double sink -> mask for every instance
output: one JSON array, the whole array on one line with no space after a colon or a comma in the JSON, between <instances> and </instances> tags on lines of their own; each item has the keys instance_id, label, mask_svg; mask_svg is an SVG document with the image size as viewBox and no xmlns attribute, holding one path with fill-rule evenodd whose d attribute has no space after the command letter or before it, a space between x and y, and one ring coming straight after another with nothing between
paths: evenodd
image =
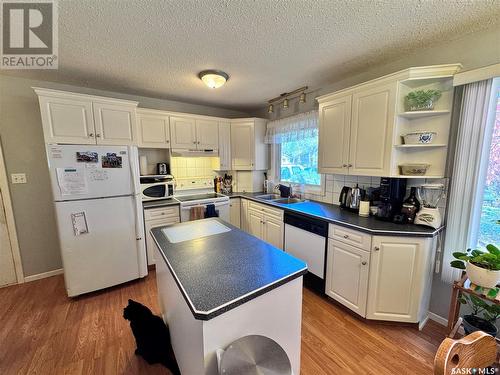
<instances>
[{"instance_id":1,"label":"double sink","mask_svg":"<svg viewBox=\"0 0 500 375\"><path fill-rule=\"evenodd\" d=\"M289 197L288 198L284 198L277 194L263 194L265 195L260 195L255 197L256 199L260 199L265 201L269 201L274 203L283 204L291 204L304 202L306 200L302 199Z\"/></svg>"}]
</instances>

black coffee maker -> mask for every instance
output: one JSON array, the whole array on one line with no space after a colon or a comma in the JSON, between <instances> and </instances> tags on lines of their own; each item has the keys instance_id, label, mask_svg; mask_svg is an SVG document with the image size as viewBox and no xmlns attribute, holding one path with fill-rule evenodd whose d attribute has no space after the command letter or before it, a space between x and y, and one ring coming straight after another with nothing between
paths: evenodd
<instances>
[{"instance_id":1,"label":"black coffee maker","mask_svg":"<svg viewBox=\"0 0 500 375\"><path fill-rule=\"evenodd\" d=\"M380 183L380 200L375 217L378 219L388 221L392 221L395 215L398 215L401 211L402 203L406 193L406 179L382 177Z\"/></svg>"}]
</instances>

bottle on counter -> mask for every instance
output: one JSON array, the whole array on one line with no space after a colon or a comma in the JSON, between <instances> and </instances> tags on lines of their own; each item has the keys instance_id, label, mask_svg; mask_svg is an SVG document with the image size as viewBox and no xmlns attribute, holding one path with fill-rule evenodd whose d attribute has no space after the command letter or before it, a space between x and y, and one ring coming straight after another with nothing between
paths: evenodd
<instances>
[{"instance_id":1,"label":"bottle on counter","mask_svg":"<svg viewBox=\"0 0 500 375\"><path fill-rule=\"evenodd\" d=\"M407 223L413 223L417 212L419 211L420 207L420 203L417 198L416 195L416 187L411 187L410 194L408 198L403 202L401 212L403 214L406 216Z\"/></svg>"}]
</instances>

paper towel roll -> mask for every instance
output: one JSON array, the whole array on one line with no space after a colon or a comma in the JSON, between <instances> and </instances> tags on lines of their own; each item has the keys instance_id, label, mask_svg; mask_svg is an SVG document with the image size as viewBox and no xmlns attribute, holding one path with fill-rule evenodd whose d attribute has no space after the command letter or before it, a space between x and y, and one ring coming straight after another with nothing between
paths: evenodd
<instances>
[{"instance_id":1,"label":"paper towel roll","mask_svg":"<svg viewBox=\"0 0 500 375\"><path fill-rule=\"evenodd\" d=\"M140 158L140 175L147 175L148 173L148 165L147 158L145 155L141 155Z\"/></svg>"}]
</instances>

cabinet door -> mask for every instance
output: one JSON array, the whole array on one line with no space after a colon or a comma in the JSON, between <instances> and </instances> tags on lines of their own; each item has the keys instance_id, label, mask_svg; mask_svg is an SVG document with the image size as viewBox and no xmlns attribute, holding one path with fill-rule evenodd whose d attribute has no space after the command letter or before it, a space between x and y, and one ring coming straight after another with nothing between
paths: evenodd
<instances>
[{"instance_id":1,"label":"cabinet door","mask_svg":"<svg viewBox=\"0 0 500 375\"><path fill-rule=\"evenodd\" d=\"M138 145L141 147L164 148L170 148L169 119L168 116L152 114L138 114Z\"/></svg>"},{"instance_id":2,"label":"cabinet door","mask_svg":"<svg viewBox=\"0 0 500 375\"><path fill-rule=\"evenodd\" d=\"M329 239L328 244L327 265L326 286L326 294L358 314L365 317L366 311L369 268L369 259L370 253L368 252L341 242Z\"/></svg>"},{"instance_id":3,"label":"cabinet door","mask_svg":"<svg viewBox=\"0 0 500 375\"><path fill-rule=\"evenodd\" d=\"M219 140L219 153L220 165L219 169L223 171L231 170L231 131L229 122L219 122L218 126Z\"/></svg>"},{"instance_id":4,"label":"cabinet door","mask_svg":"<svg viewBox=\"0 0 500 375\"><path fill-rule=\"evenodd\" d=\"M180 222L179 217L173 218L164 219L149 221L145 221L146 245L148 265L152 265L156 263L155 255L156 251L156 244L150 232L151 229L168 225L172 225Z\"/></svg>"},{"instance_id":5,"label":"cabinet door","mask_svg":"<svg viewBox=\"0 0 500 375\"><path fill-rule=\"evenodd\" d=\"M237 123L231 124L231 144L232 166L234 170L254 170L254 155L255 151L254 138L254 124L251 122Z\"/></svg>"},{"instance_id":6,"label":"cabinet door","mask_svg":"<svg viewBox=\"0 0 500 375\"><path fill-rule=\"evenodd\" d=\"M131 106L116 104L94 102L93 107L97 144L114 145L132 145L136 140L136 111L135 107Z\"/></svg>"},{"instance_id":7,"label":"cabinet door","mask_svg":"<svg viewBox=\"0 0 500 375\"><path fill-rule=\"evenodd\" d=\"M197 149L202 150L218 150L218 122L209 120L196 120L196 129Z\"/></svg>"},{"instance_id":8,"label":"cabinet door","mask_svg":"<svg viewBox=\"0 0 500 375\"><path fill-rule=\"evenodd\" d=\"M390 159L392 148L392 136L394 123L395 101L397 87L397 83L391 83L385 85L353 93L352 116L350 139L349 166L349 174L357 175L380 176L388 176L390 173Z\"/></svg>"},{"instance_id":9,"label":"cabinet door","mask_svg":"<svg viewBox=\"0 0 500 375\"><path fill-rule=\"evenodd\" d=\"M170 137L172 148L189 149L196 149L197 142L196 139L196 127L195 120L190 118L184 117L170 117Z\"/></svg>"},{"instance_id":10,"label":"cabinet door","mask_svg":"<svg viewBox=\"0 0 500 375\"><path fill-rule=\"evenodd\" d=\"M352 96L348 95L320 105L318 156L318 168L320 173L338 173L346 174L349 154L349 143L351 120L351 104Z\"/></svg>"},{"instance_id":11,"label":"cabinet door","mask_svg":"<svg viewBox=\"0 0 500 375\"><path fill-rule=\"evenodd\" d=\"M267 242L276 247L283 250L283 240L284 224L283 222L265 215L264 216L264 230L263 239Z\"/></svg>"},{"instance_id":12,"label":"cabinet door","mask_svg":"<svg viewBox=\"0 0 500 375\"><path fill-rule=\"evenodd\" d=\"M45 143L89 144L95 144L95 138L94 121L92 109L92 104L90 100L82 100L40 96L39 98Z\"/></svg>"},{"instance_id":13,"label":"cabinet door","mask_svg":"<svg viewBox=\"0 0 500 375\"><path fill-rule=\"evenodd\" d=\"M262 212L250 209L248 211L248 233L254 236L263 240L264 240L263 233L263 217Z\"/></svg>"},{"instance_id":14,"label":"cabinet door","mask_svg":"<svg viewBox=\"0 0 500 375\"><path fill-rule=\"evenodd\" d=\"M241 224L241 209L240 198L231 198L230 201L230 223L235 226L239 228L240 228Z\"/></svg>"},{"instance_id":15,"label":"cabinet door","mask_svg":"<svg viewBox=\"0 0 500 375\"><path fill-rule=\"evenodd\" d=\"M411 237L394 237L374 236L372 242L371 263L369 283L370 287L368 297L367 318L372 319L411 322L418 322L418 312L423 285L423 280L426 276L425 267L426 262L423 249L425 245L425 240Z\"/></svg>"},{"instance_id":16,"label":"cabinet door","mask_svg":"<svg viewBox=\"0 0 500 375\"><path fill-rule=\"evenodd\" d=\"M250 202L246 199L241 199L241 206L240 223L241 229L245 231L245 232L249 232L248 225L248 202Z\"/></svg>"}]
</instances>

